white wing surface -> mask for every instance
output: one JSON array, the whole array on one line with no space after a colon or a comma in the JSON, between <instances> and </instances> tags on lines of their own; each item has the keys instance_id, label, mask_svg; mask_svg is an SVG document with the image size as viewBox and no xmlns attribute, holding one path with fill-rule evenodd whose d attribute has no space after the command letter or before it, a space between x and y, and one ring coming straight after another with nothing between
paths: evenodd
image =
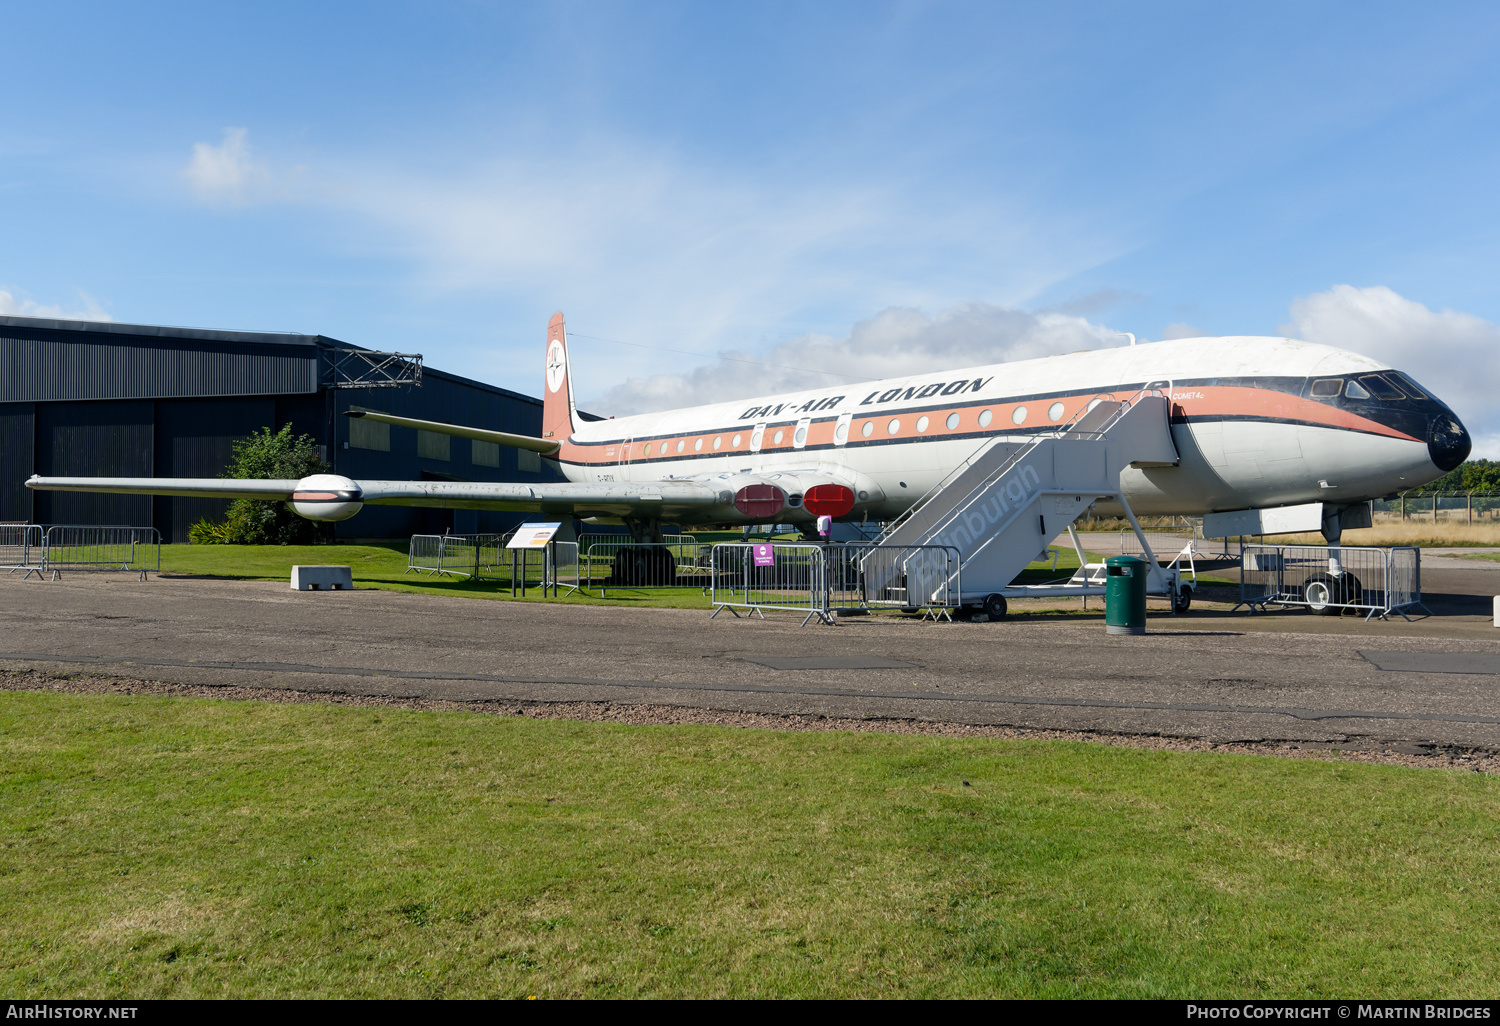
<instances>
[{"instance_id":1,"label":"white wing surface","mask_svg":"<svg viewBox=\"0 0 1500 1026\"><path fill-rule=\"evenodd\" d=\"M581 516L600 515L654 518L719 506L732 506L732 493L702 484L682 481L615 483L521 483L352 480L332 475L319 475L301 481L212 479L31 477L25 484L35 490L220 498L246 498L294 501L299 512L317 519L318 503L338 504L341 512L359 504L535 512L571 512ZM328 519L344 519L351 511Z\"/></svg>"}]
</instances>

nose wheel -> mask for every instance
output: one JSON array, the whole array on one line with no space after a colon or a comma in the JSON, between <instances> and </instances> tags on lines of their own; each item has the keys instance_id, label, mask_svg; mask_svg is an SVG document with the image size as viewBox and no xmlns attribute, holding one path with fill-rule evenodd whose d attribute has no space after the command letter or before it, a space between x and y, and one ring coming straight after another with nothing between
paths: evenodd
<instances>
[{"instance_id":1,"label":"nose wheel","mask_svg":"<svg viewBox=\"0 0 1500 1026\"><path fill-rule=\"evenodd\" d=\"M1311 576L1303 582L1303 598L1310 611L1317 615L1338 615L1347 606L1361 604L1363 597L1361 584L1352 573L1337 574L1319 573Z\"/></svg>"}]
</instances>

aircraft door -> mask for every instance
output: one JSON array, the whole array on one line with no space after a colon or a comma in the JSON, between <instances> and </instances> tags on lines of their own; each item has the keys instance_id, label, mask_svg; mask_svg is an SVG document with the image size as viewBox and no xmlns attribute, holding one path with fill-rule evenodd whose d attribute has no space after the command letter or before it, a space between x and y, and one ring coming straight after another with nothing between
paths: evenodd
<instances>
[{"instance_id":1,"label":"aircraft door","mask_svg":"<svg viewBox=\"0 0 1500 1026\"><path fill-rule=\"evenodd\" d=\"M762 440L766 424L764 423L757 423L751 432L749 450L753 453L759 453L761 449Z\"/></svg>"},{"instance_id":2,"label":"aircraft door","mask_svg":"<svg viewBox=\"0 0 1500 1026\"><path fill-rule=\"evenodd\" d=\"M633 438L627 438L622 441L619 448L620 457L619 464L623 466L627 465L631 462L632 454Z\"/></svg>"},{"instance_id":3,"label":"aircraft door","mask_svg":"<svg viewBox=\"0 0 1500 1026\"><path fill-rule=\"evenodd\" d=\"M793 435L793 449L803 449L807 443L811 422L811 418L803 418L796 424Z\"/></svg>"},{"instance_id":4,"label":"aircraft door","mask_svg":"<svg viewBox=\"0 0 1500 1026\"><path fill-rule=\"evenodd\" d=\"M853 416L852 412L845 412L840 415L837 420L834 432L834 444L841 447L847 442L851 421Z\"/></svg>"}]
</instances>

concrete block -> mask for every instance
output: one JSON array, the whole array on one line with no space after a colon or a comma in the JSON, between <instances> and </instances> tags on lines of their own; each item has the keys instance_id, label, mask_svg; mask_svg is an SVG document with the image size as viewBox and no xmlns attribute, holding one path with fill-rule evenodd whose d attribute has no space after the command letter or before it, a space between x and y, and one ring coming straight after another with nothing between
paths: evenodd
<instances>
[{"instance_id":1,"label":"concrete block","mask_svg":"<svg viewBox=\"0 0 1500 1026\"><path fill-rule=\"evenodd\" d=\"M352 569L347 565L295 565L292 569L290 585L293 591L333 589L352 590Z\"/></svg>"}]
</instances>

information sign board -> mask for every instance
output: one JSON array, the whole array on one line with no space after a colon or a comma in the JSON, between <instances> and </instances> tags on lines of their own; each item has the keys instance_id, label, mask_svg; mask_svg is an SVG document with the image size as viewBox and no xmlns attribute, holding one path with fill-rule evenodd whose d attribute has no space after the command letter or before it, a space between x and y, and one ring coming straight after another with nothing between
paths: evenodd
<instances>
[{"instance_id":1,"label":"information sign board","mask_svg":"<svg viewBox=\"0 0 1500 1026\"><path fill-rule=\"evenodd\" d=\"M512 549L524 549L544 547L551 541L556 533L561 528L561 523L527 523L519 526L506 547Z\"/></svg>"}]
</instances>

